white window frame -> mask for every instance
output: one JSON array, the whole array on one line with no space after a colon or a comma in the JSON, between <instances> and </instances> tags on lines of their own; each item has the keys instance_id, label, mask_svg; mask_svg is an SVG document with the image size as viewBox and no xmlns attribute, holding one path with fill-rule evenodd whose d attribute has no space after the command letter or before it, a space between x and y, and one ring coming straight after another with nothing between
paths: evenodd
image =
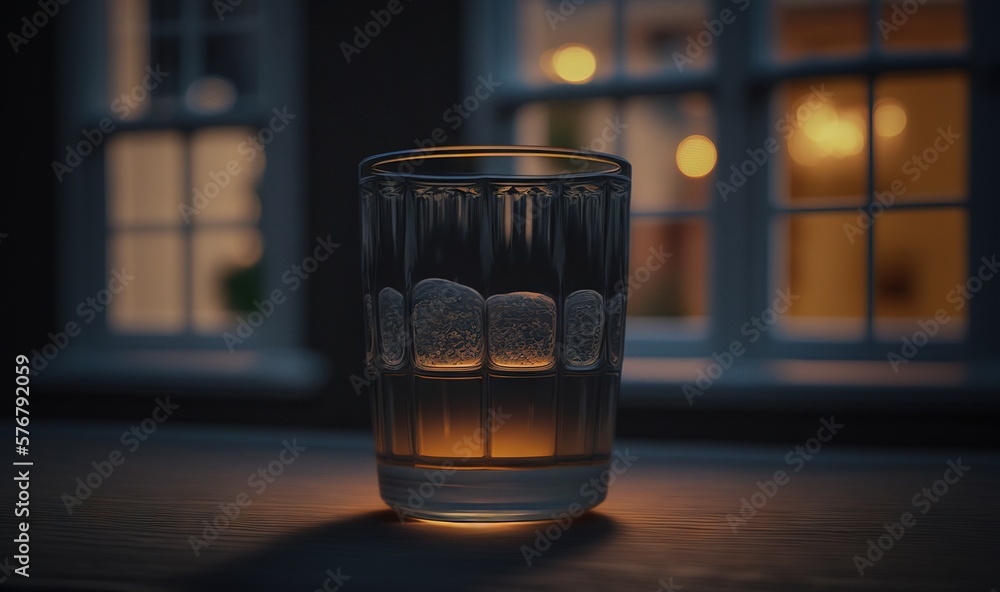
<instances>
[{"instance_id":1,"label":"white window frame","mask_svg":"<svg viewBox=\"0 0 1000 592\"><path fill-rule=\"evenodd\" d=\"M122 121L112 114L108 91L108 5L104 2L73 3L64 8L57 46L57 146L74 145L81 140L80 130L96 128L103 118L112 117L116 133L147 130L177 130L187 135L202 128L237 125L257 129L267 126L275 107L299 114L266 148L267 167L257 186L263 208L258 227L264 239L261 294L283 287L281 275L306 255L306 199L304 145L306 134L304 83L303 17L301 3L260 0L258 15L240 16L237 8L224 16L239 27L252 24L258 40L258 77L255 100L238 103L222 115L204 115L181 110L164 122L150 118ZM219 387L232 391L264 391L286 397L301 396L326 380L325 364L320 355L305 348L307 329L306 290L286 291L287 299L245 343L230 352L220 334L199 335L189 330L178 334L122 334L110 330L105 313L81 328L81 333L39 378L50 385L114 385L127 392L146 385L161 388ZM58 317L63 322L80 321L76 308L88 297L107 287L111 266L106 253L105 139L57 187L59 219ZM180 27L184 34L221 28L222 23L200 16L201 6L196 0L181 0ZM181 47L180 93L190 83L191 62L199 58Z\"/></svg>"},{"instance_id":2,"label":"white window frame","mask_svg":"<svg viewBox=\"0 0 1000 592\"><path fill-rule=\"evenodd\" d=\"M1000 216L989 178L989 130L997 131L997 117L991 113L985 64L997 64L999 50L990 44L987 23L998 17L998 3L966 2L969 42L965 51L889 54L875 50L855 58L801 60L782 65L766 58L768 1L756 0L713 43L716 64L711 69L632 79L623 73L624 54L625 0L612 0L617 69L613 77L581 85L558 84L533 86L518 81L516 3L467 3L467 87L480 75L492 73L502 82L495 99L482 103L483 116L470 118L466 128L469 143L514 143L514 115L518 107L531 102L570 99L611 98L619 111L625 97L701 92L712 95L717 116L718 172L746 158L745 148L759 145L772 131L771 94L784 81L830 76L855 76L868 80L870 104L875 77L890 72L965 70L970 78L968 200L946 204L968 210L969 245L968 271L973 272L980 256L998 252L999 241L991 227ZM958 405L963 396L973 406L983 404L976 393L1000 387L998 372L1000 314L986 298L971 308L964 341L928 344L902 374L893 375L886 356L895 343L873 339L871 304L868 311L866 338L859 342L784 340L767 333L720 381L713 403L749 403L740 391L757 388L762 395L748 401L753 407L770 402L783 406L802 400L802 387L838 395L831 400L846 401L848 391L866 390L866 397L854 397L854 403L880 405L896 395L906 396L915 389L947 390L954 394L945 405ZM623 399L658 405L690 407L679 387L692 383L698 369L705 369L713 353L725 351L743 324L769 306L776 282L770 217L782 209L768 197L773 190L768 174L758 174L740 189L741 199L725 202L713 191L708 213L711 260L709 329L704 339L680 335L649 338L649 331L627 333ZM882 44L877 24L882 0L867 0L870 13L870 34L873 49ZM711 16L735 5L728 0L713 0ZM869 299L871 295L873 250L868 245ZM644 321L630 317L630 328ZM869 203L874 192L869 180ZM873 157L869 140L869 167ZM559 1L549 7L558 12ZM741 245L737 258L733 245Z\"/></svg>"}]
</instances>

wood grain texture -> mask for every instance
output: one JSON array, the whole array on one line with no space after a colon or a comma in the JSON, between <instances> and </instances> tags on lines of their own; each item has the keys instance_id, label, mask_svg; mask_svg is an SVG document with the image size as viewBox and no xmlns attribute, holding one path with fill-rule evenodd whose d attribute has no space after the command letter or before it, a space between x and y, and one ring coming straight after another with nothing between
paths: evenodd
<instances>
[{"instance_id":1,"label":"wood grain texture","mask_svg":"<svg viewBox=\"0 0 1000 592\"><path fill-rule=\"evenodd\" d=\"M530 567L521 554L550 523L458 526L414 521L403 523L378 499L373 450L368 435L294 430L242 431L166 423L131 453L119 440L127 426L49 425L33 434L31 498L31 579L13 577L1 585L11 589L64 590L314 590L323 587L327 569L348 576L341 590L656 590L669 581L685 590L989 590L1000 587L1000 509L1000 458L985 452L900 453L837 449L835 438L797 472L784 460L788 449L720 447L619 442L617 448L640 458L614 482L607 503L572 523ZM851 560L905 511L915 512L916 524L861 578ZM61 496L74 493L76 477L84 478L114 450L122 450L125 461L69 515ZM912 497L944 475L947 460L959 458L972 469L922 515ZM734 532L726 518L781 469L790 478L761 509ZM219 505L232 503L242 491L253 501L196 557L189 542L222 512ZM287 439L307 449L263 490L248 485L248 475L277 459ZM4 511L3 533L14 533L13 516ZM7 508L13 507L12 487L3 488Z\"/></svg>"}]
</instances>

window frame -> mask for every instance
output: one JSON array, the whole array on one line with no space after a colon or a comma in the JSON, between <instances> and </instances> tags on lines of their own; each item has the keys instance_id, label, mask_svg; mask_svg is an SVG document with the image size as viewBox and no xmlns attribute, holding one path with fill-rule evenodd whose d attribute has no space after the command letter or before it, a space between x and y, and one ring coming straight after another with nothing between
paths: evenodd
<instances>
[{"instance_id":1,"label":"window frame","mask_svg":"<svg viewBox=\"0 0 1000 592\"><path fill-rule=\"evenodd\" d=\"M216 115L202 115L183 110L163 121L147 117L124 121L112 115L108 94L109 2L80 3L65 7L57 40L56 159L65 156L63 146L79 143L81 129L95 129L103 118L110 118L116 126L82 162L55 187L61 205L56 223L59 231L57 320L81 321L74 309L86 298L106 288L111 268L106 245L111 229L106 219L107 190L105 150L111 135L150 130L176 130L188 137L200 129L235 126L257 129L267 126L273 108L286 107L300 118L285 129L267 149L267 167L256 185L262 209L257 227L266 242L262 257L262 295L282 285L281 274L306 255L307 212L304 147L306 134L302 36L303 10L299 2L280 3L262 0L257 16L230 16L240 30L257 20L258 82L251 101L238 101L230 111ZM286 292L288 298L276 312L283 319L262 324L244 344L229 352L220 333L196 334L188 327L180 333L120 334L110 330L106 313L99 314L92 325L82 323L77 347L68 349L41 378L52 385L120 384L128 387L154 385L164 389L217 384L240 389L263 390L283 396L299 396L326 381L326 360L306 348L307 294ZM181 18L206 18L195 13L202 8L192 0L183 0ZM190 169L190 143L185 140L185 168ZM218 23L212 22L198 30L218 28ZM190 276L190 255L183 270ZM187 241L192 230L181 227Z\"/></svg>"},{"instance_id":2,"label":"window frame","mask_svg":"<svg viewBox=\"0 0 1000 592\"><path fill-rule=\"evenodd\" d=\"M629 79L622 68L625 0L609 0L613 3L617 66L613 77L581 85L529 86L518 81L516 4L470 3L466 29L469 60L464 79L469 88L480 74L495 72L504 83L494 101L483 102L483 117L469 119L466 138L473 143L512 142L516 108L532 102L582 98L613 98L619 111L624 98L639 95L672 95L685 92L706 92L713 98L717 120L718 172L743 161L745 147L756 146L770 135L772 94L783 81L829 76L856 76L868 81L870 110L874 103L873 85L879 74L939 70L964 70L969 79L969 135L968 193L965 201L954 202L968 214L968 273L977 268L980 255L998 253L998 237L991 236L990 221L1000 218L997 204L989 199L989 149L985 139L997 130L997 115L988 113L990 101L998 92L988 79L998 63L998 48L989 43L987 24L1000 15L996 3L966 2L968 43L964 51L952 53L924 52L887 53L877 50L881 42L877 24L883 0L868 0L872 49L856 58L801 60L784 64L766 60L767 2L752 2L744 18L737 17L714 42L715 63L709 70ZM771 222L776 207L770 196L774 166L768 166L768 173L753 175L739 191L744 198L725 202L713 191L707 214L710 258L708 331L704 339L688 336L637 339L626 334L626 363L676 359L711 361L712 353L725 351L745 322L769 306L776 283ZM916 388L922 385L923 372L892 376L886 357L895 342L875 339L872 324L873 307L869 303L866 336L860 341L785 340L769 335L753 346L737 371L727 373L725 385L766 389L781 384L864 387L883 392L890 388ZM991 304L1000 300L998 287L986 286L980 301L971 303L964 340L927 344L907 367L920 366L933 373L936 364L956 363L962 378L952 386L973 390L1000 386L1000 378L989 367L1000 358L996 335L1000 327L1000 315ZM832 383L822 378L803 382L789 381L774 364L825 362L830 367L848 360L870 365L860 377ZM689 372L653 370L638 379L645 394L688 383L695 377ZM872 363L881 361L892 385L874 375ZM745 257L720 257L735 245L745 245ZM711 15L733 6L728 0L714 0ZM869 243L868 294L871 300L872 251ZM873 199L874 174L869 175L867 204ZM626 368L624 394L630 392L630 371ZM867 142L870 171L873 157L872 141ZM629 325L643 322L632 316ZM642 396L646 403L658 399ZM721 294L745 296L721 298Z\"/></svg>"}]
</instances>

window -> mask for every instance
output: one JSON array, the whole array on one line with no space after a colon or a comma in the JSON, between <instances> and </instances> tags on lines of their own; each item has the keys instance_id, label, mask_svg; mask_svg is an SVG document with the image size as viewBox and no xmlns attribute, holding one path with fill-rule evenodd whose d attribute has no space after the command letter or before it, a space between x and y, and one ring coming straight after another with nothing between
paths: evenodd
<instances>
[{"instance_id":1,"label":"window","mask_svg":"<svg viewBox=\"0 0 1000 592\"><path fill-rule=\"evenodd\" d=\"M984 172L974 169L971 8L962 0L893 1L869 0L590 0L583 2L520 0L515 7L477 7L470 19L472 63L506 82L495 99L484 104L489 121L474 128L475 139L590 148L622 155L633 163L631 278L627 348L635 377L647 369L656 378L685 383L738 343L743 359L726 380L801 380L787 360L868 360L845 373L842 366L828 365L827 379L847 384L906 384L905 370L924 361L965 360L977 318L987 323L992 314L969 298L985 253L970 248L987 230L983 206L970 193L970 181ZM822 382L822 371L803 379Z\"/></svg>"},{"instance_id":2,"label":"window","mask_svg":"<svg viewBox=\"0 0 1000 592\"><path fill-rule=\"evenodd\" d=\"M252 384L281 384L283 375L301 383L318 378L318 363L303 351L305 306L281 275L302 259L298 249L305 232L300 143L305 132L301 114L299 23L297 4L247 0L240 2L200 2L192 0L108 0L76 7L65 32L66 63L74 64L63 76L62 124L67 148L65 160L52 164L65 199L65 315L79 322L87 348L75 348L60 367L66 376L120 374L123 366L137 379L200 379L219 372ZM88 308L82 320L77 305L94 296L100 307ZM275 288L284 290L280 302L268 301Z\"/></svg>"}]
</instances>

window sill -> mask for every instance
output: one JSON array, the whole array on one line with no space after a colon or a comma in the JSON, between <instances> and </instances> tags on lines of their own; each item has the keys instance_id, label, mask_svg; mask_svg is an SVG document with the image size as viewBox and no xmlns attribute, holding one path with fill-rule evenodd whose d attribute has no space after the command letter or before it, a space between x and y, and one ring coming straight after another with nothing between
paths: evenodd
<instances>
[{"instance_id":1,"label":"window sill","mask_svg":"<svg viewBox=\"0 0 1000 592\"><path fill-rule=\"evenodd\" d=\"M753 410L807 411L812 409L874 411L910 410L960 412L996 411L1000 405L994 393L1000 390L1000 363L987 361L969 362L908 362L896 374L886 361L812 360L775 359L763 360L739 359L719 374L720 365L710 358L627 357L624 362L621 407L634 409ZM712 380L708 372L711 367L716 378Z\"/></svg>"},{"instance_id":2,"label":"window sill","mask_svg":"<svg viewBox=\"0 0 1000 592\"><path fill-rule=\"evenodd\" d=\"M304 349L278 349L234 352L205 350L166 350L144 349L65 352L39 373L36 383L45 388L91 388L114 393L140 393L152 388L161 391L189 391L194 389L224 396L258 396L307 399L328 381L330 370L326 361L320 354Z\"/></svg>"}]
</instances>

